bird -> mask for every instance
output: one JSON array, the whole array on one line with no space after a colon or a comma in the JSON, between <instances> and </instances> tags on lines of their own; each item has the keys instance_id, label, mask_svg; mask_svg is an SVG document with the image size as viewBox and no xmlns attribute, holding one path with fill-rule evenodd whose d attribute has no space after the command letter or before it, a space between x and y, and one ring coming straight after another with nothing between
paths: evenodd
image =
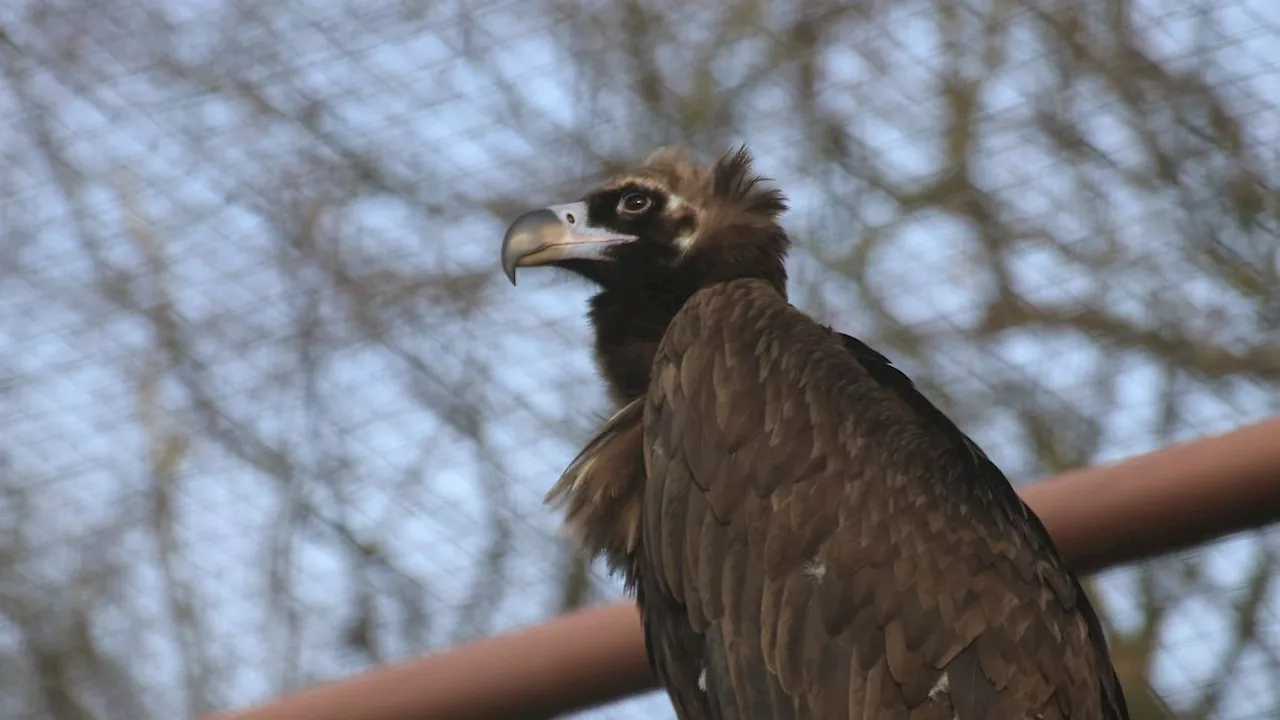
<instances>
[{"instance_id":1,"label":"bird","mask_svg":"<svg viewBox=\"0 0 1280 720\"><path fill-rule=\"evenodd\" d=\"M745 144L704 165L684 146L666 146L572 202L531 210L510 223L500 248L503 271L514 285L518 268L551 267L585 279L595 290L587 305L594 355L614 408L547 494L584 550L618 574L639 608L649 663L681 720L845 719L960 720L1121 720L1129 714L1099 617L1043 525L988 456L879 351L810 317L788 301L786 259L791 242L780 222L789 201L770 179L758 174Z\"/></svg>"}]
</instances>

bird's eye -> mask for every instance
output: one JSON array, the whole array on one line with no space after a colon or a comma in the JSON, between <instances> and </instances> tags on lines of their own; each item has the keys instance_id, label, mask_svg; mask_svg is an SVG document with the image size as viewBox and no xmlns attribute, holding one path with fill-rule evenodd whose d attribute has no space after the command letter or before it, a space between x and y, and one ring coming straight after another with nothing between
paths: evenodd
<instances>
[{"instance_id":1,"label":"bird's eye","mask_svg":"<svg viewBox=\"0 0 1280 720\"><path fill-rule=\"evenodd\" d=\"M647 196L641 193L631 193L623 197L619 205L618 212L623 215L630 216L638 216L646 212L652 206L652 200Z\"/></svg>"}]
</instances>

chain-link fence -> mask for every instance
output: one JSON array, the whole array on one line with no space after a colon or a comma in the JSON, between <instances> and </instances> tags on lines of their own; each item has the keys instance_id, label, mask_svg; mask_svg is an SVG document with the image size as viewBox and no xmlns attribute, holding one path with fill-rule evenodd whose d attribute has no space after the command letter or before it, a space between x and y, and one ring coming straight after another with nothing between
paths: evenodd
<instances>
[{"instance_id":1,"label":"chain-link fence","mask_svg":"<svg viewBox=\"0 0 1280 720\"><path fill-rule=\"evenodd\" d=\"M632 163L659 142L687 141L705 156L744 140L791 198L793 301L890 354L1019 481L1217 431L1277 412L1280 359L1280 7L1263 0L907 0L903 2L435 2L404 0L6 0L0 9L0 717L68 720L176 718L265 699L286 689L529 622L619 593L615 585L572 553L540 499L607 406L588 354L583 286L532 275L518 293L507 286L496 261L503 225L520 210L574 197L594 178ZM1190 555L1107 574L1096 587L1137 718L1162 717L1147 684L1182 718L1275 717L1280 710L1275 534L1238 537ZM672 716L657 696L589 713L595 717Z\"/></svg>"}]
</instances>

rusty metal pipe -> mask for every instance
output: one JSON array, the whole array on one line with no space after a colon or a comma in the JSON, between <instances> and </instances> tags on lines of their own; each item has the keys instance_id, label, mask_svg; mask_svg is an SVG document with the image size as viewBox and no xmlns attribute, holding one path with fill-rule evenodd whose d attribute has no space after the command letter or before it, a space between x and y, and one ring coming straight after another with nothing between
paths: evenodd
<instances>
[{"instance_id":1,"label":"rusty metal pipe","mask_svg":"<svg viewBox=\"0 0 1280 720\"><path fill-rule=\"evenodd\" d=\"M564 615L544 624L294 693L262 707L203 720L347 720L544 719L653 689L634 605L623 602ZM1189 547L1228 534L1261 526L1280 519L1280 417L1222 435L1178 445L1113 464L1074 471L1020 489L1024 497L1044 521L1067 560L1077 572L1086 573Z\"/></svg>"}]
</instances>

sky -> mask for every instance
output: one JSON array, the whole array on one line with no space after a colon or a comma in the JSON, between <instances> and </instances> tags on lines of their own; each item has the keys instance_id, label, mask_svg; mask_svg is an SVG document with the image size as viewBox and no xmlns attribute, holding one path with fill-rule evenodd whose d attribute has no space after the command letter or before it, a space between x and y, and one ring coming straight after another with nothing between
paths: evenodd
<instances>
[{"instance_id":1,"label":"sky","mask_svg":"<svg viewBox=\"0 0 1280 720\"><path fill-rule=\"evenodd\" d=\"M227 397L226 412L303 460L294 485L276 485L197 431L190 396L171 379L160 384L162 432L194 434L176 495L182 575L194 586L212 661L225 666L217 695L234 706L266 699L281 680L308 681L359 671L363 661L339 649L353 587L396 582L388 577L353 577L338 542L322 531L307 532L290 547L293 605L302 609L304 674L290 679L272 652L283 638L275 612L254 602L269 589L268 549L277 550L281 514L299 496L373 540L438 608L459 607L475 589L475 563L499 540L516 548L489 633L537 622L553 607L564 544L541 497L605 408L589 354L582 285L530 273L518 289L507 287L495 260L503 223L465 203L502 187L534 206L578 193L596 171L590 150L644 151L645 143L672 141L670 129L636 121L627 89L599 85L574 68L573 53L599 44L583 21L540 15L512 2L489 3L466 20L443 5L412 23L408 6L309 0L266 11L258 25L226 24L234 3L152 3L170 16L167 53L217 78L239 72L268 87L268 101L291 115L324 98L323 128L340 142L377 158L394 193L367 197L332 212L335 253L359 277L464 272L483 277L474 309L441 298L390 314L389 347L355 342L336 300L319 303L328 337L317 389L286 380L298 361L288 342L306 305L307 268L293 272L270 220L281 182L309 188L341 187L341 178L306 178L297 157L316 151L289 121L269 122L195 84L162 85L137 3L120 3L82 34L76 3L38 31L20 32L30 1L0 8L0 25L36 60L74 43L84 56L70 73L32 62L32 91L89 187L84 199L92 227L77 230L53 184L55 173L19 143L0 145L11 165L0 173L0 247L14 247L15 274L0 275L0 453L10 474L30 483L0 511L48 519L25 528L31 559L20 567L21 593L67 589L70 578L115 565L129 568L120 613L105 613L93 629L108 646L172 681L155 687L155 709L179 708L178 655L167 621L177 606L161 590L153 543L137 528L156 510L144 459L156 440L139 423L140 386L154 351L150 326L102 302L75 232L97 238L108 266L128 275L145 263L137 238L155 238L169 264L168 286L213 388ZM906 4L886 24L829 51L824 102L855 119L878 163L894 178L931 174L940 110L925 94L939 63L935 20ZM1017 129L1033 110L1023 99L1047 77L1028 36L984 99L990 126L977 169L992 191L1028 217L1043 218L1056 236L1090 242L1091 227L1068 208L1080 192L1052 173L1055 155ZM961 227L946 217L922 216L901 225L874 259L879 276L911 291L891 294L892 312L909 324L973 325L987 288ZM767 82L750 93L737 136L794 200L788 227L805 240L792 263L795 277L826 277L860 227L827 207L810 159L797 155L787 96ZM1218 597L1181 599L1166 627L1155 681L1172 695L1200 685L1221 651L1231 618L1214 603L1239 592L1257 539L1243 536L1201 550ZM1213 305L1238 332L1258 331L1216 284L1176 267L1161 242L1182 216L1158 211L1160 201L1117 186L1109 200L1115 216L1140 229L1123 250L1129 260L1183 279L1174 295L1191 316ZM1277 96L1273 31L1260 30L1280 12L1237 0L1214 11L1227 44L1207 51L1239 104ZM1145 318L1157 286L1104 283L1053 253L1032 248L1017 255L1013 269L1019 289L1032 299L1101 302L1127 316ZM1117 367L1120 411L1104 419L1100 460L1112 460L1156 447L1158 369L1130 357ZM1070 337L1024 334L999 343L996 358L1040 379L1050 393L1079 394L1105 354ZM1247 385L1187 385L1189 415L1174 437L1219 433L1275 412L1275 398ZM1146 1L1136 11L1160 28L1147 39L1157 57L1181 58L1203 43L1204 17ZM1015 480L1031 480L1007 411L979 408L970 430ZM869 332L852 289L828 282L795 298L801 307L851 333ZM924 370L955 385L980 383L985 357L956 341ZM1090 139L1124 162L1134 142L1110 108L1078 99L1093 120ZM1264 659L1249 657L1222 717L1243 718L1275 688L1259 678ZM389 652L402 656L457 640L447 616L432 619L423 639L387 637ZM1122 625L1132 618L1133 572L1118 569L1104 576L1104 599ZM670 716L665 699L652 696L581 714L582 718ZM768 59L763 44L742 41L722 73L747 79ZM875 41L890 49L891 82L880 76L854 48ZM1280 139L1275 113L1253 113L1246 129L1259 143ZM22 133L31 126L13 95L0 95L0 121ZM555 143L582 121L592 123L600 146L590 149ZM498 99L504 83L517 88L531 110L517 113ZM678 70L688 57L664 55L674 85L697 82ZM877 82L877 105L860 105L852 89ZM485 430L481 449L459 429L478 418ZM690 39L706 30L698 10L685 8ZM494 536L494 511L513 520L511 538ZM466 54L502 68L500 84ZM872 196L864 223L888 210ZM139 296L157 298L161 289L137 282ZM428 357L430 374L404 360ZM423 397L450 413L424 412ZM481 488L504 487L497 504Z\"/></svg>"}]
</instances>

